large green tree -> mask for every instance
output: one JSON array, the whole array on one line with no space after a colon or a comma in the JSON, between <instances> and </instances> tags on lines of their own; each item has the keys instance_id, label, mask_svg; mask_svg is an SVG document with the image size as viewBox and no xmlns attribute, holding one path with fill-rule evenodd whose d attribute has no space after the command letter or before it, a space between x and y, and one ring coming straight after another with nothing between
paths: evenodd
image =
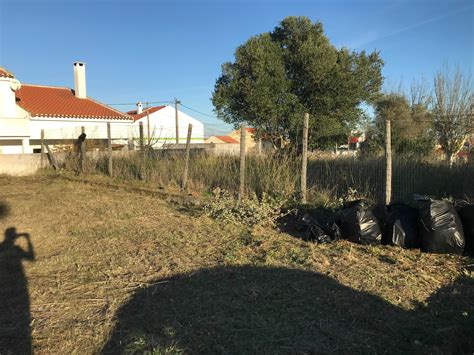
<instances>
[{"instance_id":1,"label":"large green tree","mask_svg":"<svg viewBox=\"0 0 474 355\"><path fill-rule=\"evenodd\" d=\"M378 96L383 79L381 73L383 62L377 52L367 54L363 51L359 53L344 48L338 49L331 44L323 32L323 25L319 22L313 23L307 17L287 17L272 32L256 35L236 49L234 62L223 63L221 76L217 80L212 98L216 114L226 122L236 124L246 122L256 128L258 132L271 138L276 145L285 140L295 143L301 130L303 113L310 112L310 147L324 147L345 139L363 113L359 105L364 102L373 102Z\"/></svg>"},{"instance_id":2,"label":"large green tree","mask_svg":"<svg viewBox=\"0 0 474 355\"><path fill-rule=\"evenodd\" d=\"M385 124L387 120L391 120L391 140L393 149L396 153L414 155L426 155L430 153L434 147L435 141L433 127L432 116L425 102L413 100L409 101L403 94L391 93L382 95L375 103L375 125L371 139L375 145L383 149L385 142Z\"/></svg>"}]
</instances>

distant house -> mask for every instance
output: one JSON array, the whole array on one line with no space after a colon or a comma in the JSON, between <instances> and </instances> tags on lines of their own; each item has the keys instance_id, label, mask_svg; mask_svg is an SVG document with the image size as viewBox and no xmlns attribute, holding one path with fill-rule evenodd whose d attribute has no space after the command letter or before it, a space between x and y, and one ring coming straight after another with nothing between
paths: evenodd
<instances>
[{"instance_id":1,"label":"distant house","mask_svg":"<svg viewBox=\"0 0 474 355\"><path fill-rule=\"evenodd\" d=\"M206 139L205 142L206 143L225 144L239 144L241 143L237 140L229 136L224 136L226 135L222 136L212 136Z\"/></svg>"},{"instance_id":2,"label":"distant house","mask_svg":"<svg viewBox=\"0 0 474 355\"><path fill-rule=\"evenodd\" d=\"M205 143L225 144L230 147L226 150L232 150L236 152L240 148L241 132L240 128L231 132L227 135L221 136L212 136L206 139ZM246 147L246 151L257 151L260 149L266 150L269 149L273 149L272 143L267 139L263 139L259 140L256 136L256 129L251 127L245 129ZM236 146L231 148L230 146Z\"/></svg>"},{"instance_id":3,"label":"distant house","mask_svg":"<svg viewBox=\"0 0 474 355\"><path fill-rule=\"evenodd\" d=\"M176 111L174 107L170 106L156 106L143 109L143 105L139 102L136 110L126 112L133 118L134 124L134 136L138 136L139 124L143 124L144 136L149 145L154 148L158 148L166 144L176 144ZM186 143L188 129L188 125L192 123L192 128L191 143L204 143L204 127L202 123L196 119L178 110L178 143L182 144Z\"/></svg>"},{"instance_id":4,"label":"distant house","mask_svg":"<svg viewBox=\"0 0 474 355\"><path fill-rule=\"evenodd\" d=\"M250 127L245 129L246 135L245 134L246 140L246 145L247 149L255 149L258 143L255 136L256 132L256 129ZM242 130L239 129L232 131L228 136L240 142L241 136L241 131Z\"/></svg>"},{"instance_id":5,"label":"distant house","mask_svg":"<svg viewBox=\"0 0 474 355\"><path fill-rule=\"evenodd\" d=\"M133 122L133 117L116 110L87 96L86 91L85 63L77 62L73 64L74 82L74 89L63 87L25 84L21 84L12 73L0 67L0 154L11 154L39 152L40 146L41 130L45 130L45 138L51 140L76 138L80 133L80 127L85 127L88 137L95 138L107 138L107 122L111 123L114 131L121 136L127 137L129 127Z\"/></svg>"}]
</instances>

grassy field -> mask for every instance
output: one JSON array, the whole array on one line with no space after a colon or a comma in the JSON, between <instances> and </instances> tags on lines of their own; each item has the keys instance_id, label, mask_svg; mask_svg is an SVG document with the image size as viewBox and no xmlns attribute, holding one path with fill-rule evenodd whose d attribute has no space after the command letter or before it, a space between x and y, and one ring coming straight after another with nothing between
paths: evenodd
<instances>
[{"instance_id":1,"label":"grassy field","mask_svg":"<svg viewBox=\"0 0 474 355\"><path fill-rule=\"evenodd\" d=\"M166 202L155 194L74 181L52 175L18 178L0 177L0 216L0 229L6 233L0 251L0 354L28 352L31 348L38 354L141 353L148 351L152 353L349 353L471 353L474 349L474 276L472 259L460 256L423 254L415 250L403 250L393 247L363 246L341 241L326 245L317 245L272 228L255 227L251 230L242 225L224 225L209 219L197 208ZM18 237L14 242L23 249L9 250L7 240L13 233L11 227L16 227L16 235L27 232L35 253L28 253L27 237Z\"/></svg>"}]
</instances>

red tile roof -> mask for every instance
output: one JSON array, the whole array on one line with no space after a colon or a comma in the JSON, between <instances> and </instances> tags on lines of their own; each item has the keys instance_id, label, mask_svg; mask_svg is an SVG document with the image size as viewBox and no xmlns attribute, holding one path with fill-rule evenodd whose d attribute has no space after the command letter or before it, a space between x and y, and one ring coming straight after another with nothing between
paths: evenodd
<instances>
[{"instance_id":1,"label":"red tile roof","mask_svg":"<svg viewBox=\"0 0 474 355\"><path fill-rule=\"evenodd\" d=\"M256 129L254 128L246 128L246 131L252 134L256 133Z\"/></svg>"},{"instance_id":2,"label":"red tile roof","mask_svg":"<svg viewBox=\"0 0 474 355\"><path fill-rule=\"evenodd\" d=\"M12 73L5 69L1 67L0 68L0 77L13 78L14 78L14 75Z\"/></svg>"},{"instance_id":3,"label":"red tile roof","mask_svg":"<svg viewBox=\"0 0 474 355\"><path fill-rule=\"evenodd\" d=\"M89 98L83 99L76 98L73 90L63 87L57 87L30 85L23 84L21 88L15 92L17 104L27 111L33 116L46 117L77 118L111 119L118 120L131 120L131 117L121 112Z\"/></svg>"},{"instance_id":4,"label":"red tile roof","mask_svg":"<svg viewBox=\"0 0 474 355\"><path fill-rule=\"evenodd\" d=\"M151 107L143 110L141 114L137 114L137 110L128 111L127 114L133 117L134 121L136 121L144 117L148 114L151 114L162 109L166 107L167 106L157 106L155 107Z\"/></svg>"},{"instance_id":5,"label":"red tile roof","mask_svg":"<svg viewBox=\"0 0 474 355\"><path fill-rule=\"evenodd\" d=\"M231 137L227 136L216 136L216 138L224 142L225 143L238 143L240 142L235 139Z\"/></svg>"}]
</instances>

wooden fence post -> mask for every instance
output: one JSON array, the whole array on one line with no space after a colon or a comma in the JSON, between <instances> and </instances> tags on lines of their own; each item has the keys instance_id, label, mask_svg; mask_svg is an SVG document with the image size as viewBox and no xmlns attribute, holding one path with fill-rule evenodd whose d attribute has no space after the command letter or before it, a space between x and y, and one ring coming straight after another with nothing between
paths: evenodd
<instances>
[{"instance_id":1,"label":"wooden fence post","mask_svg":"<svg viewBox=\"0 0 474 355\"><path fill-rule=\"evenodd\" d=\"M85 169L85 164L86 150L85 139L82 139L80 143L80 154L79 159L80 157L80 172L83 173L84 173ZM83 125L81 128L81 134L85 134L85 128Z\"/></svg>"},{"instance_id":2,"label":"wooden fence post","mask_svg":"<svg viewBox=\"0 0 474 355\"><path fill-rule=\"evenodd\" d=\"M107 122L107 127L108 147L108 170L109 176L112 176L113 174L113 169L112 150L112 146L111 127L111 123L109 122Z\"/></svg>"},{"instance_id":3,"label":"wooden fence post","mask_svg":"<svg viewBox=\"0 0 474 355\"><path fill-rule=\"evenodd\" d=\"M256 141L257 147L257 154L259 157L262 153L262 139L260 135L257 139L257 143Z\"/></svg>"},{"instance_id":4,"label":"wooden fence post","mask_svg":"<svg viewBox=\"0 0 474 355\"><path fill-rule=\"evenodd\" d=\"M309 117L309 113L305 113L304 118L302 144L302 157L301 178L300 185L301 199L301 203L306 203L307 201L307 151L308 139Z\"/></svg>"},{"instance_id":5,"label":"wooden fence post","mask_svg":"<svg viewBox=\"0 0 474 355\"><path fill-rule=\"evenodd\" d=\"M145 158L144 143L144 139L143 122L139 122L139 136L140 156L140 170L139 175L140 173L140 179L143 180L144 178L144 164Z\"/></svg>"},{"instance_id":6,"label":"wooden fence post","mask_svg":"<svg viewBox=\"0 0 474 355\"><path fill-rule=\"evenodd\" d=\"M388 205L391 203L392 189L392 163L391 140L391 120L387 118L386 122L385 143L385 161L386 165L385 184L385 204Z\"/></svg>"},{"instance_id":7,"label":"wooden fence post","mask_svg":"<svg viewBox=\"0 0 474 355\"><path fill-rule=\"evenodd\" d=\"M42 170L44 167L45 150L44 141L45 134L44 129L41 129L41 164L40 166Z\"/></svg>"},{"instance_id":8,"label":"wooden fence post","mask_svg":"<svg viewBox=\"0 0 474 355\"><path fill-rule=\"evenodd\" d=\"M238 197L239 204L242 200L244 196L245 192L245 168L246 146L246 128L245 124L242 124L241 127L240 149L240 185Z\"/></svg>"},{"instance_id":9,"label":"wooden fence post","mask_svg":"<svg viewBox=\"0 0 474 355\"><path fill-rule=\"evenodd\" d=\"M193 125L189 123L188 128L186 144L185 160L185 164L183 173L182 188L184 190L186 189L188 170L189 166L190 148L191 139L192 133L192 129Z\"/></svg>"},{"instance_id":10,"label":"wooden fence post","mask_svg":"<svg viewBox=\"0 0 474 355\"><path fill-rule=\"evenodd\" d=\"M143 154L144 150L144 135L143 126L143 122L139 122L139 145L141 154Z\"/></svg>"},{"instance_id":11,"label":"wooden fence post","mask_svg":"<svg viewBox=\"0 0 474 355\"><path fill-rule=\"evenodd\" d=\"M52 152L48 144L45 141L44 146L45 146L48 153L49 159L50 157L51 163L52 165L55 170L59 170L59 167L53 153Z\"/></svg>"}]
</instances>

